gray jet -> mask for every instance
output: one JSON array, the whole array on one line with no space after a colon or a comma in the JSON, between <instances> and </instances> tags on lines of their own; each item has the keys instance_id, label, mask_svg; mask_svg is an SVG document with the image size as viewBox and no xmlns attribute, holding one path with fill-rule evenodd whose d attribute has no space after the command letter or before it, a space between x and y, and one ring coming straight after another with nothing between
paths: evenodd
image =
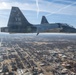
<instances>
[{"instance_id":1,"label":"gray jet","mask_svg":"<svg viewBox=\"0 0 76 75\"><path fill-rule=\"evenodd\" d=\"M1 28L1 32L15 33L37 33L37 35L41 32L57 32L62 33L60 32L65 33L76 33L76 29L74 27L67 25L69 24L63 23L52 23L50 24L47 20L45 16L42 16L41 24L35 24L37 25L29 23L18 7L12 7L9 19L7 27L3 27Z\"/></svg>"}]
</instances>

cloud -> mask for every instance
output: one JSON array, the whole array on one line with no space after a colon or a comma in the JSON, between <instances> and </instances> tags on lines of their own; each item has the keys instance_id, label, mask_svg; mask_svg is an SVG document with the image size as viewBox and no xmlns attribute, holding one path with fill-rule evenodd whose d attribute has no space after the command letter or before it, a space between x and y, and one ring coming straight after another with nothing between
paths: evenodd
<instances>
[{"instance_id":1,"label":"cloud","mask_svg":"<svg viewBox=\"0 0 76 75\"><path fill-rule=\"evenodd\" d=\"M52 2L45 1L43 2L42 0L41 5L40 5L40 9L41 11L48 12L48 13L55 13L55 14L76 15L75 11L76 12L76 6L75 5L76 5L76 2L71 2L71 4L67 4L67 5L66 4L59 4L59 3L55 3L54 1ZM56 0L55 0L56 1ZM46 5L46 6L45 6ZM57 12L57 13L56 13Z\"/></svg>"},{"instance_id":2,"label":"cloud","mask_svg":"<svg viewBox=\"0 0 76 75\"><path fill-rule=\"evenodd\" d=\"M55 1L62 1L60 0L54 0L49 2L48 0L47 1L45 0L31 0L31 2L30 2L27 0L23 3L19 2L16 0L15 2L11 2L1 1L0 4L0 10L11 9L12 6L16 6L20 8L22 10L27 10L36 11L37 13L37 17L39 14L39 12L45 12L49 14L51 13L52 14L61 14L72 15L76 15L76 6L74 6L76 3L73 4L73 2L69 5L68 3L67 5L63 4L55 3ZM65 0L61 2L63 2L65 1L66 2L72 2L69 0L70 1L66 0ZM25 0L23 0L23 1L24 1Z\"/></svg>"},{"instance_id":3,"label":"cloud","mask_svg":"<svg viewBox=\"0 0 76 75\"><path fill-rule=\"evenodd\" d=\"M73 3L68 5L67 5L59 9L58 11L54 12L51 13L46 15L47 16L59 13L64 10L70 7L75 4L76 4L76 2Z\"/></svg>"},{"instance_id":4,"label":"cloud","mask_svg":"<svg viewBox=\"0 0 76 75\"><path fill-rule=\"evenodd\" d=\"M37 17L38 19L39 11L39 5L38 0L36 0L37 12Z\"/></svg>"}]
</instances>

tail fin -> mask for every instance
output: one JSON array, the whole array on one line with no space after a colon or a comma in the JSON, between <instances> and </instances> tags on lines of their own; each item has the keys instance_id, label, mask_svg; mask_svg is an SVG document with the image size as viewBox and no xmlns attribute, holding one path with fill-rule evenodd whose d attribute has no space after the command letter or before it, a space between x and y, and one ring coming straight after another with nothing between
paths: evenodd
<instances>
[{"instance_id":1,"label":"tail fin","mask_svg":"<svg viewBox=\"0 0 76 75\"><path fill-rule=\"evenodd\" d=\"M12 26L17 25L29 25L30 24L24 16L18 7L12 7L9 19L8 23L8 27L14 25Z\"/></svg>"},{"instance_id":2,"label":"tail fin","mask_svg":"<svg viewBox=\"0 0 76 75\"><path fill-rule=\"evenodd\" d=\"M49 23L46 18L45 16L42 16L41 24L44 24Z\"/></svg>"}]
</instances>

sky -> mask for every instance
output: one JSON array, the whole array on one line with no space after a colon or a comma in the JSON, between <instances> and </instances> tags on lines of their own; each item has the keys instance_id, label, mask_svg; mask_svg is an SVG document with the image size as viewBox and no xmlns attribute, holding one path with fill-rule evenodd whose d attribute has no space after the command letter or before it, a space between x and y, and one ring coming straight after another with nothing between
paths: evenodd
<instances>
[{"instance_id":1,"label":"sky","mask_svg":"<svg viewBox=\"0 0 76 75\"><path fill-rule=\"evenodd\" d=\"M19 7L22 12L29 22L33 24L40 24L41 22L42 16L46 16L46 17L50 24L51 23L66 23L70 25L75 27L76 29L76 0L0 0L0 27L5 27L7 26L10 13L11 9L12 6Z\"/></svg>"}]
</instances>

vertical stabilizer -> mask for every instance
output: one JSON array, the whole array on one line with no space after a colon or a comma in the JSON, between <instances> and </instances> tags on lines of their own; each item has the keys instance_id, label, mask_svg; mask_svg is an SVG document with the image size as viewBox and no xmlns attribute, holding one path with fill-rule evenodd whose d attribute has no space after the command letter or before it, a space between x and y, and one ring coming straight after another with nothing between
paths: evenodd
<instances>
[{"instance_id":1,"label":"vertical stabilizer","mask_svg":"<svg viewBox=\"0 0 76 75\"><path fill-rule=\"evenodd\" d=\"M42 16L41 24L45 24L49 23L46 18L45 16Z\"/></svg>"},{"instance_id":2,"label":"vertical stabilizer","mask_svg":"<svg viewBox=\"0 0 76 75\"><path fill-rule=\"evenodd\" d=\"M21 24L21 26L25 25L29 25L30 24L24 16L18 7L12 7L9 19L8 23L8 27L16 25L14 26L20 26Z\"/></svg>"}]
</instances>

